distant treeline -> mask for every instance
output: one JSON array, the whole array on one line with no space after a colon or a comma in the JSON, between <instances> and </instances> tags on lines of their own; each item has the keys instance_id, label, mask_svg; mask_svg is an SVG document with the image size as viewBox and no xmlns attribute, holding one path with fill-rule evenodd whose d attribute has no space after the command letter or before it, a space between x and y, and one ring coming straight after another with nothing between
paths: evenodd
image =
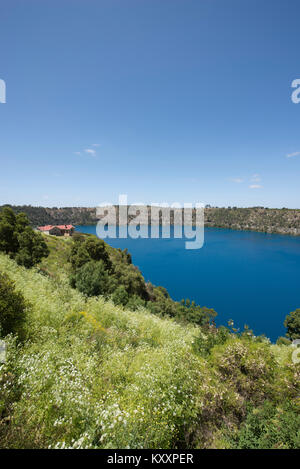
<instances>
[{"instance_id":1,"label":"distant treeline","mask_svg":"<svg viewBox=\"0 0 300 469\"><path fill-rule=\"evenodd\" d=\"M205 212L205 225L213 227L228 228L238 230L247 230L271 233L278 233L285 234L300 235L300 209L289 209L285 208L279 209L272 209L261 207L243 208L229 207L227 208L207 208Z\"/></svg>"},{"instance_id":2,"label":"distant treeline","mask_svg":"<svg viewBox=\"0 0 300 469\"><path fill-rule=\"evenodd\" d=\"M262 207L240 208L236 207L220 208L207 206L205 209L205 226L227 228L238 230L248 230L261 232L300 235L300 209L289 209L285 208L279 209L270 209ZM16 213L22 212L26 213L32 225L37 226L49 224L63 224L84 225L97 224L96 208L74 207L53 208L37 207L26 205L23 206L11 206ZM171 224L174 224L174 215L171 210Z\"/></svg>"},{"instance_id":3,"label":"distant treeline","mask_svg":"<svg viewBox=\"0 0 300 469\"><path fill-rule=\"evenodd\" d=\"M33 226L54 225L66 224L81 225L97 224L96 213L96 208L68 207L59 208L55 207L51 208L39 207L28 205L19 206L9 205L16 213L22 212L26 214Z\"/></svg>"}]
</instances>

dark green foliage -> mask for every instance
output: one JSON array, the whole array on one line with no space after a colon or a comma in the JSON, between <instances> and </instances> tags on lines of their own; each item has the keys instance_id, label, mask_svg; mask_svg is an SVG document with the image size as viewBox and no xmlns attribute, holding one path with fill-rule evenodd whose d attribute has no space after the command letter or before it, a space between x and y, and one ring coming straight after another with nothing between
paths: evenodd
<instances>
[{"instance_id":1,"label":"dark green foliage","mask_svg":"<svg viewBox=\"0 0 300 469\"><path fill-rule=\"evenodd\" d=\"M147 307L152 313L157 315L162 316L176 317L179 311L180 304L173 301L169 296L165 288L161 287L160 286L156 287L149 283L147 286L147 289L149 293L149 297L150 301L147 302Z\"/></svg>"},{"instance_id":2,"label":"dark green foliage","mask_svg":"<svg viewBox=\"0 0 300 469\"><path fill-rule=\"evenodd\" d=\"M128 251L126 247L123 251L119 250L122 254L123 259L129 264L132 264L132 257L130 253Z\"/></svg>"},{"instance_id":3,"label":"dark green foliage","mask_svg":"<svg viewBox=\"0 0 300 469\"><path fill-rule=\"evenodd\" d=\"M231 446L236 449L300 449L300 417L299 408L295 402L287 402L281 407L277 407L271 402L267 402L261 408L253 409L248 415L240 430L236 436L230 439Z\"/></svg>"},{"instance_id":4,"label":"dark green foliage","mask_svg":"<svg viewBox=\"0 0 300 469\"><path fill-rule=\"evenodd\" d=\"M137 310L142 307L147 307L147 304L143 299L136 295L134 295L130 297L126 306L128 309L133 311Z\"/></svg>"},{"instance_id":5,"label":"dark green foliage","mask_svg":"<svg viewBox=\"0 0 300 469\"><path fill-rule=\"evenodd\" d=\"M291 340L300 339L300 309L296 309L296 310L290 313L286 318L284 322L284 326L288 329L286 334Z\"/></svg>"},{"instance_id":6,"label":"dark green foliage","mask_svg":"<svg viewBox=\"0 0 300 469\"><path fill-rule=\"evenodd\" d=\"M15 257L16 262L20 265L22 265L27 268L30 268L37 264L41 261L43 257L47 257L49 253L49 250L44 240L42 235L39 233L35 233L29 225L23 232L18 235L19 249Z\"/></svg>"},{"instance_id":7,"label":"dark green foliage","mask_svg":"<svg viewBox=\"0 0 300 469\"><path fill-rule=\"evenodd\" d=\"M108 253L106 249L104 241L93 237L86 238L81 236L76 236L71 250L70 261L73 269L76 271L76 269L80 269L83 265L92 260L95 261L103 261L106 270L110 270L112 266Z\"/></svg>"},{"instance_id":8,"label":"dark green foliage","mask_svg":"<svg viewBox=\"0 0 300 469\"><path fill-rule=\"evenodd\" d=\"M103 240L92 237L78 236L74 237L73 244L70 255L70 260L73 271L71 278L71 283L74 288L83 283L81 277L83 271L86 278L87 271L82 268L87 264L94 260L95 266L100 260L103 264L103 268L109 278L109 287L103 289L97 289L95 286L91 289L87 286L80 288L87 294L91 294L96 295L95 291L102 291L102 294L106 294L109 292L115 293L113 299L116 303L125 305L128 301L130 297L135 296L140 297L144 299L148 298L145 282L140 272L135 266L131 264L131 257L127 250L123 251L119 250L113 250L110 255L108 251L108 247ZM122 290L115 291L118 287L122 287Z\"/></svg>"},{"instance_id":9,"label":"dark green foliage","mask_svg":"<svg viewBox=\"0 0 300 469\"><path fill-rule=\"evenodd\" d=\"M155 287L148 283L148 290L150 293L150 300L147 304L148 309L153 313L163 316L167 315L168 316L173 317L182 322L190 322L204 327L208 326L217 314L214 310L198 305L194 302L187 299L180 302L176 302L171 299L167 291L164 287Z\"/></svg>"},{"instance_id":10,"label":"dark green foliage","mask_svg":"<svg viewBox=\"0 0 300 469\"><path fill-rule=\"evenodd\" d=\"M159 291L165 298L170 298L170 296L166 288L161 286L157 286L155 289L155 290L158 294Z\"/></svg>"},{"instance_id":11,"label":"dark green foliage","mask_svg":"<svg viewBox=\"0 0 300 469\"><path fill-rule=\"evenodd\" d=\"M111 249L110 254L113 267L112 269L114 277L116 278L118 285L123 285L125 288L129 296L135 295L140 297L144 300L147 300L149 297L144 278L138 268L131 263L131 257L127 250L122 251L121 249Z\"/></svg>"},{"instance_id":12,"label":"dark green foliage","mask_svg":"<svg viewBox=\"0 0 300 469\"><path fill-rule=\"evenodd\" d=\"M138 268L131 264L124 263L120 262L115 262L113 266L114 277L116 278L118 284L120 284L124 286L129 296L135 295L140 297L145 300L148 299L148 295L144 279L141 273Z\"/></svg>"},{"instance_id":13,"label":"dark green foliage","mask_svg":"<svg viewBox=\"0 0 300 469\"><path fill-rule=\"evenodd\" d=\"M92 261L97 262L101 261L105 270L110 278L110 285L109 290L114 291L118 286L122 286L122 304L124 304L127 293L127 302L130 297L135 295L144 299L148 298L145 282L140 272L135 266L131 264L131 257L127 250L123 251L116 249L110 257L107 246L104 241L95 237L75 236L73 245L71 249L70 260L73 271L71 278L71 283L73 286L78 285L78 274L81 275L82 269L86 264ZM120 301L120 290L114 297L114 301ZM105 293L109 292L106 289Z\"/></svg>"},{"instance_id":14,"label":"dark green foliage","mask_svg":"<svg viewBox=\"0 0 300 469\"><path fill-rule=\"evenodd\" d=\"M193 301L186 300L184 304L183 300L180 305L178 303L178 314L183 320L202 326L207 327L213 321L217 314L212 308L202 307L198 305Z\"/></svg>"},{"instance_id":15,"label":"dark green foliage","mask_svg":"<svg viewBox=\"0 0 300 469\"><path fill-rule=\"evenodd\" d=\"M18 249L18 242L16 229L16 217L13 211L10 208L6 207L0 212L0 251L4 252L7 254L15 253Z\"/></svg>"},{"instance_id":16,"label":"dark green foliage","mask_svg":"<svg viewBox=\"0 0 300 469\"><path fill-rule=\"evenodd\" d=\"M17 263L26 267L29 268L40 262L43 257L47 257L49 253L47 246L41 234L39 233L35 233L29 225L29 222L25 214L20 213L16 216L10 207L4 207L0 214L0 251L4 252L12 257L16 259Z\"/></svg>"},{"instance_id":17,"label":"dark green foliage","mask_svg":"<svg viewBox=\"0 0 300 469\"><path fill-rule=\"evenodd\" d=\"M97 261L89 261L76 271L75 275L72 278L73 285L81 292L88 296L107 295L112 289L112 280L108 273L102 260Z\"/></svg>"},{"instance_id":18,"label":"dark green foliage","mask_svg":"<svg viewBox=\"0 0 300 469\"><path fill-rule=\"evenodd\" d=\"M176 306L174 305L172 300L168 301L163 300L160 298L156 297L156 299L147 303L147 307L151 312L152 313L162 317L164 316L175 317L176 315Z\"/></svg>"},{"instance_id":19,"label":"dark green foliage","mask_svg":"<svg viewBox=\"0 0 300 469\"><path fill-rule=\"evenodd\" d=\"M26 304L22 294L16 291L14 283L6 274L0 273L0 336L4 337L8 334L13 333L18 335L21 340L24 335L24 327L26 315Z\"/></svg>"},{"instance_id":20,"label":"dark green foliage","mask_svg":"<svg viewBox=\"0 0 300 469\"><path fill-rule=\"evenodd\" d=\"M112 301L113 299L114 304L119 305L125 306L128 302L129 300L129 296L124 286L122 285L115 290L112 296Z\"/></svg>"},{"instance_id":21,"label":"dark green foliage","mask_svg":"<svg viewBox=\"0 0 300 469\"><path fill-rule=\"evenodd\" d=\"M212 327L210 331L205 335L201 333L195 340L193 346L194 350L202 356L207 357L210 353L213 347L217 345L222 345L227 341L231 334L229 330L223 326L218 328Z\"/></svg>"},{"instance_id":22,"label":"dark green foliage","mask_svg":"<svg viewBox=\"0 0 300 469\"><path fill-rule=\"evenodd\" d=\"M15 231L18 233L22 233L25 229L26 227L30 226L29 221L25 213L20 213L16 215L15 224Z\"/></svg>"}]
</instances>

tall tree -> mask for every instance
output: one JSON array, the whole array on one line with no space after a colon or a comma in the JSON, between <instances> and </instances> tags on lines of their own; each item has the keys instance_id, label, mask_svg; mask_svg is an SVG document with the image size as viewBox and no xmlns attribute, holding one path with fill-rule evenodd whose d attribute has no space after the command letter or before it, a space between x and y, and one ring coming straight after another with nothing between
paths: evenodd
<instances>
[{"instance_id":1,"label":"tall tree","mask_svg":"<svg viewBox=\"0 0 300 469\"><path fill-rule=\"evenodd\" d=\"M286 334L291 340L300 339L300 309L296 309L296 310L287 315L285 321L284 320L284 325L287 329L287 333Z\"/></svg>"}]
</instances>

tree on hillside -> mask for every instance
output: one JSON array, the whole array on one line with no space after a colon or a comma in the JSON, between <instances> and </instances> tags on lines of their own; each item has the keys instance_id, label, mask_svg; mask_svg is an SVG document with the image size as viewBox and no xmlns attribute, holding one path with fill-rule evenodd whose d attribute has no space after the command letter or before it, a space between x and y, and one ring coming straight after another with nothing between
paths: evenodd
<instances>
[{"instance_id":1,"label":"tree on hillside","mask_svg":"<svg viewBox=\"0 0 300 469\"><path fill-rule=\"evenodd\" d=\"M47 257L49 254L49 250L44 240L42 235L33 231L31 227L27 226L23 232L18 235L19 248L18 252L15 257L16 262L20 265L22 265L28 268L32 267L41 261L43 257Z\"/></svg>"},{"instance_id":2,"label":"tree on hillside","mask_svg":"<svg viewBox=\"0 0 300 469\"><path fill-rule=\"evenodd\" d=\"M18 262L18 264L23 265L28 268L40 262L42 258L48 256L49 252L48 248L41 234L35 232L29 225L29 221L27 217L23 212L16 215L10 207L4 207L0 213L0 251L7 253Z\"/></svg>"},{"instance_id":3,"label":"tree on hillside","mask_svg":"<svg viewBox=\"0 0 300 469\"><path fill-rule=\"evenodd\" d=\"M8 207L4 207L0 213L0 251L4 252L8 254L17 252L18 248L18 242L16 230L16 217L12 209Z\"/></svg>"},{"instance_id":4,"label":"tree on hillside","mask_svg":"<svg viewBox=\"0 0 300 469\"><path fill-rule=\"evenodd\" d=\"M287 315L285 321L284 320L284 325L287 329L287 333L286 334L291 340L300 339L300 309L296 309L296 310Z\"/></svg>"},{"instance_id":5,"label":"tree on hillside","mask_svg":"<svg viewBox=\"0 0 300 469\"><path fill-rule=\"evenodd\" d=\"M81 267L76 272L72 277L71 282L72 286L76 287L80 292L88 296L106 295L112 291L113 287L117 285L113 285L113 281L112 277L110 277L103 261L99 260L100 261L92 261L88 262Z\"/></svg>"},{"instance_id":6,"label":"tree on hillside","mask_svg":"<svg viewBox=\"0 0 300 469\"><path fill-rule=\"evenodd\" d=\"M80 269L83 265L91 261L98 261L102 260L106 269L110 271L112 267L112 263L111 262L103 240L95 238L91 238L85 239L79 236L74 238L74 242L71 250L70 261L72 266L74 270Z\"/></svg>"},{"instance_id":7,"label":"tree on hillside","mask_svg":"<svg viewBox=\"0 0 300 469\"><path fill-rule=\"evenodd\" d=\"M16 215L15 227L15 231L18 233L20 233L24 231L26 227L30 226L30 224L27 215L24 213L20 213Z\"/></svg>"},{"instance_id":8,"label":"tree on hillside","mask_svg":"<svg viewBox=\"0 0 300 469\"><path fill-rule=\"evenodd\" d=\"M21 293L16 291L14 283L7 275L0 272L0 337L3 337L10 333L18 334L19 338L23 338L24 334L23 326L25 321L26 303Z\"/></svg>"},{"instance_id":9,"label":"tree on hillside","mask_svg":"<svg viewBox=\"0 0 300 469\"><path fill-rule=\"evenodd\" d=\"M120 285L114 292L112 296L112 302L113 300L114 304L119 305L126 306L129 300L129 296L124 286L122 285Z\"/></svg>"},{"instance_id":10,"label":"tree on hillside","mask_svg":"<svg viewBox=\"0 0 300 469\"><path fill-rule=\"evenodd\" d=\"M180 301L182 302L178 304L177 309L177 313L181 318L182 320L196 324L200 326L208 327L214 320L217 315L216 311L214 309L205 307L198 305L193 301L192 302L188 299Z\"/></svg>"}]
</instances>

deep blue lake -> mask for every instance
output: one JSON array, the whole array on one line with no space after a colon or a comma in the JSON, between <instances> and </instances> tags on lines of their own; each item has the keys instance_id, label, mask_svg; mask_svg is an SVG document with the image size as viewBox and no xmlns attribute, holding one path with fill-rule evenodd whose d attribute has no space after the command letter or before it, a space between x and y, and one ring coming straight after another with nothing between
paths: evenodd
<instances>
[{"instance_id":1,"label":"deep blue lake","mask_svg":"<svg viewBox=\"0 0 300 469\"><path fill-rule=\"evenodd\" d=\"M166 287L172 298L176 300L188 298L203 306L214 308L218 314L216 323L226 325L231 318L236 326L242 329L246 323L257 334L264 334L273 341L285 333L283 322L287 314L300 306L300 238L290 236L237 231L222 229L206 228L204 247L198 250L185 250L185 239L105 239L111 246L123 249L127 248L132 256L133 263L138 266L147 281ZM96 234L96 226L78 226L77 230L82 232Z\"/></svg>"}]
</instances>

